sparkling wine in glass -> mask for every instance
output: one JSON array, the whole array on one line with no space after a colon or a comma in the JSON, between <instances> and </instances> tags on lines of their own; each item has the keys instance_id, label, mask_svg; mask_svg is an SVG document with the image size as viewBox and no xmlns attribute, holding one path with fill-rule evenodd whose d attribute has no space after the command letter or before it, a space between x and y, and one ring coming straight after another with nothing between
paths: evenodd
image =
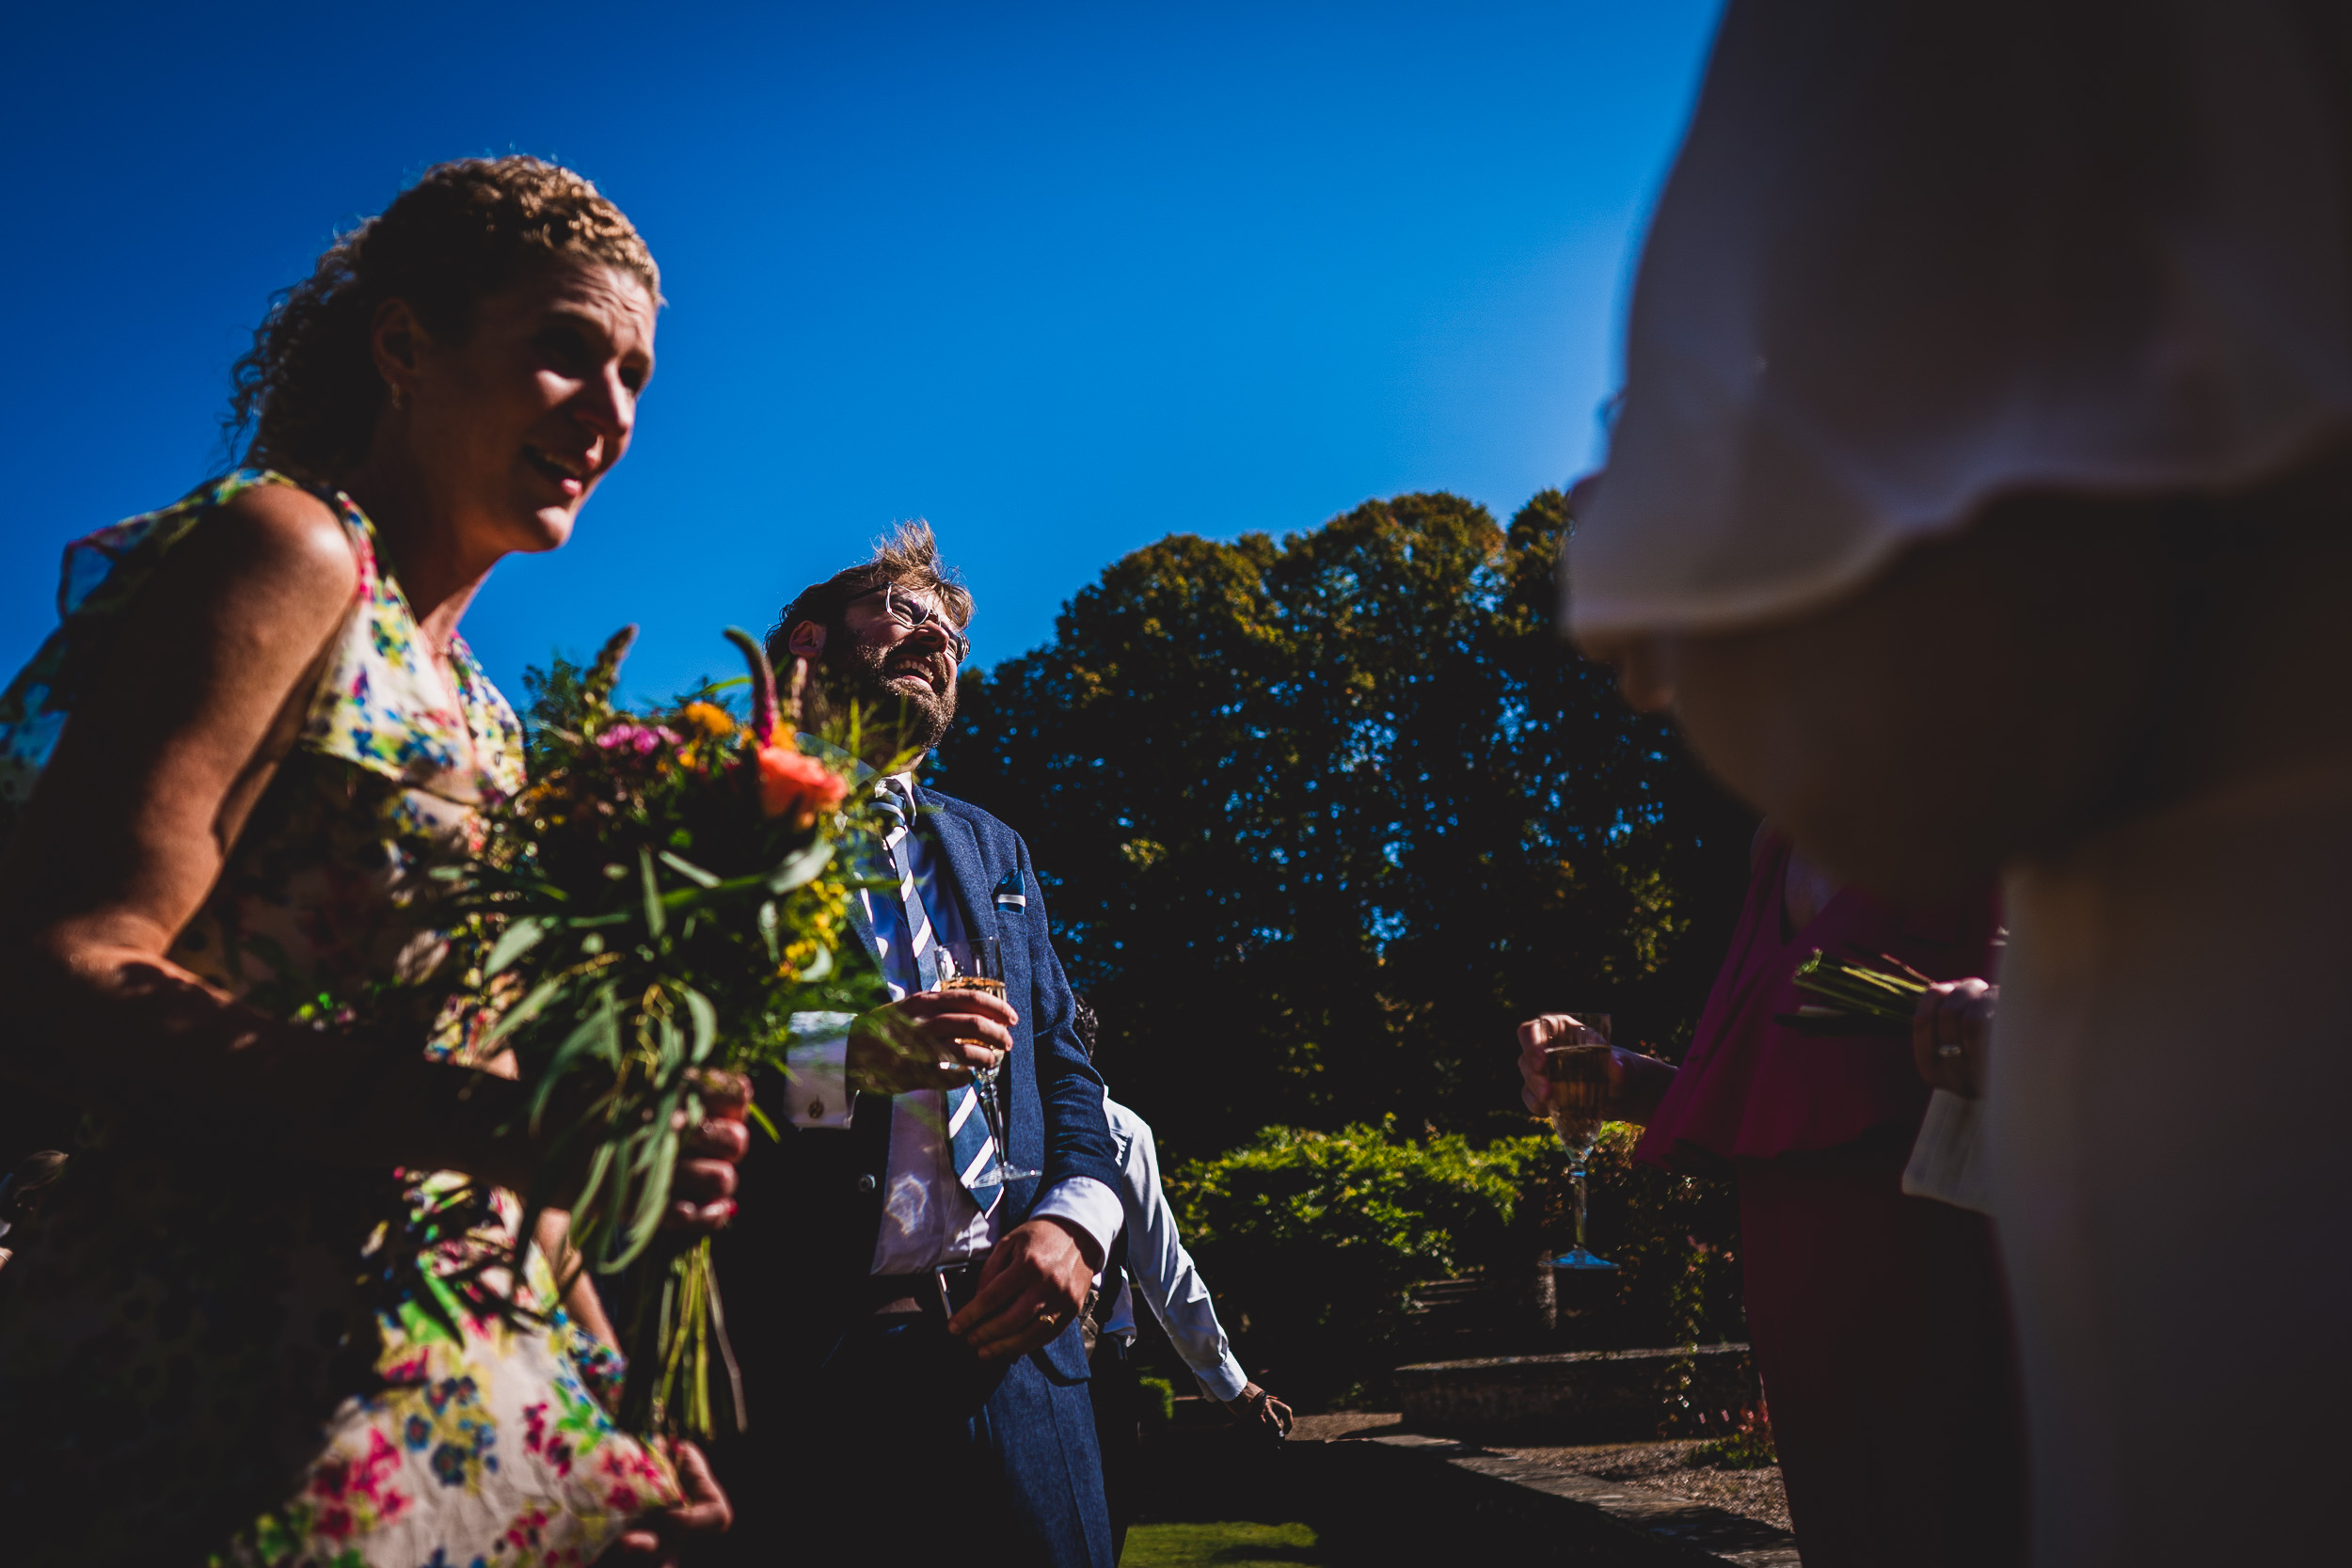
<instances>
[{"instance_id":1,"label":"sparkling wine in glass","mask_svg":"<svg viewBox=\"0 0 2352 1568\"><path fill-rule=\"evenodd\" d=\"M1594 1255L1586 1247L1587 1166L1606 1117L1612 1053L1609 1014L1576 1013L1575 1023L1546 1053L1546 1074L1549 1088L1548 1109L1555 1134L1570 1160L1575 1199L1575 1235L1572 1249L1551 1259L1553 1267L1592 1270L1614 1270L1616 1265Z\"/></svg>"},{"instance_id":2,"label":"sparkling wine in glass","mask_svg":"<svg viewBox=\"0 0 2352 1568\"><path fill-rule=\"evenodd\" d=\"M980 990L1003 1000L1007 990L1000 939L988 937L944 943L940 953L940 989L944 991ZM1039 1177L1042 1172L1012 1165L1007 1138L1009 1125L1003 1080L1006 1054L999 1053L989 1068L973 1069L975 1092L994 1145L992 1159L995 1180L1000 1183Z\"/></svg>"}]
</instances>

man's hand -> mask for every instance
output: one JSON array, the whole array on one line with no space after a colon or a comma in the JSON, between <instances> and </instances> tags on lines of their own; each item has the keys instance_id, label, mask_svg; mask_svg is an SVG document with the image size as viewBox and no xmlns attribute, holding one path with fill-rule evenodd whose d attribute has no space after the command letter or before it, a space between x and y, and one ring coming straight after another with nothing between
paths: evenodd
<instances>
[{"instance_id":1,"label":"man's hand","mask_svg":"<svg viewBox=\"0 0 2352 1568\"><path fill-rule=\"evenodd\" d=\"M629 1568L677 1568L685 1546L723 1533L732 1526L732 1508L701 1450L692 1444L678 1441L672 1449L684 1500L677 1506L645 1517L615 1541L596 1561L601 1565L626 1565Z\"/></svg>"},{"instance_id":2,"label":"man's hand","mask_svg":"<svg viewBox=\"0 0 2352 1568\"><path fill-rule=\"evenodd\" d=\"M1969 1099L1979 1098L1984 1085L1989 1037L2000 989L1979 977L1930 985L1915 1008L1912 1030L1915 1066L1924 1082Z\"/></svg>"},{"instance_id":3,"label":"man's hand","mask_svg":"<svg viewBox=\"0 0 2352 1568\"><path fill-rule=\"evenodd\" d=\"M1000 1240L983 1266L980 1286L973 1300L947 1322L948 1332L964 1339L982 1360L1004 1360L1025 1354L1055 1339L1081 1309L1101 1259L1090 1258L1091 1242L1082 1242L1078 1230L1057 1218L1025 1222Z\"/></svg>"},{"instance_id":4,"label":"man's hand","mask_svg":"<svg viewBox=\"0 0 2352 1568\"><path fill-rule=\"evenodd\" d=\"M1292 1428L1294 1417L1291 1407L1251 1381L1232 1399L1225 1402L1225 1407L1232 1418L1243 1426L1253 1429L1258 1435L1279 1442L1287 1437Z\"/></svg>"},{"instance_id":5,"label":"man's hand","mask_svg":"<svg viewBox=\"0 0 2352 1568\"><path fill-rule=\"evenodd\" d=\"M1613 1047L1611 1053L1606 1113L1609 1118L1646 1124L1673 1080L1677 1069L1669 1064L1637 1052ZM1546 1052L1581 1025L1571 1014L1547 1014L1523 1022L1518 1028L1523 1102L1534 1115L1547 1116L1549 1108L1549 1085L1546 1070Z\"/></svg>"},{"instance_id":6,"label":"man's hand","mask_svg":"<svg viewBox=\"0 0 2352 1568\"><path fill-rule=\"evenodd\" d=\"M978 990L917 993L863 1015L851 1026L845 1055L849 1086L859 1092L888 1094L955 1087L969 1082L972 1069L990 1067L996 1056L1012 1050L1017 1012L1002 998Z\"/></svg>"}]
</instances>

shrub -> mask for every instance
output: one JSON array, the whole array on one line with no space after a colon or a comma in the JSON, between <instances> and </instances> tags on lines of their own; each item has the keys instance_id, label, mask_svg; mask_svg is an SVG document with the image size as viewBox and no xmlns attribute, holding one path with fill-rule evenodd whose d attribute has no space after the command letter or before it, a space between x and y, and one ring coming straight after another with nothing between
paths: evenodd
<instances>
[{"instance_id":1,"label":"shrub","mask_svg":"<svg viewBox=\"0 0 2352 1568\"><path fill-rule=\"evenodd\" d=\"M1136 1380L1140 1418L1148 1425L1164 1429L1174 1421L1175 1386L1168 1378L1144 1374Z\"/></svg>"},{"instance_id":2,"label":"shrub","mask_svg":"<svg viewBox=\"0 0 2352 1568\"><path fill-rule=\"evenodd\" d=\"M1176 1168L1165 1183L1185 1236L1216 1294L1219 1314L1246 1364L1273 1380L1286 1397L1327 1404L1357 1385L1376 1401L1392 1367L1418 1354L1407 1293L1424 1281L1482 1273L1504 1285L1533 1277L1537 1257L1561 1249L1571 1232L1571 1191L1565 1158L1548 1133L1504 1138L1478 1147L1461 1135L1431 1133L1417 1142L1399 1135L1391 1119L1329 1133L1269 1127L1243 1147ZM1737 1272L1737 1199L1729 1183L1675 1175L1631 1162L1639 1128L1611 1123L1590 1164L1590 1244L1618 1265L1600 1306L1588 1303L1548 1341L1537 1334L1532 1310L1508 1351L1694 1344L1744 1337Z\"/></svg>"},{"instance_id":3,"label":"shrub","mask_svg":"<svg viewBox=\"0 0 2352 1568\"><path fill-rule=\"evenodd\" d=\"M1562 1349L1655 1347L1744 1339L1739 1263L1739 1215L1736 1191L1731 1181L1677 1175L1632 1161L1641 1128L1615 1122L1606 1127L1588 1167L1590 1246L1618 1266L1608 1305L1591 1313L1589 1323L1564 1324ZM1521 1211L1526 1232L1557 1252L1572 1233L1572 1194L1565 1159L1554 1148L1530 1169Z\"/></svg>"},{"instance_id":4,"label":"shrub","mask_svg":"<svg viewBox=\"0 0 2352 1568\"><path fill-rule=\"evenodd\" d=\"M1285 1386L1311 1399L1386 1367L1405 1325L1411 1285L1469 1271L1510 1251L1521 1183L1553 1147L1540 1135L1501 1140L1479 1149L1459 1134L1432 1134L1423 1143L1400 1138L1391 1118L1327 1133L1282 1128L1265 1128L1252 1141L1216 1159L1188 1163L1166 1182L1186 1237L1218 1295L1220 1315L1257 1362L1278 1370Z\"/></svg>"}]
</instances>

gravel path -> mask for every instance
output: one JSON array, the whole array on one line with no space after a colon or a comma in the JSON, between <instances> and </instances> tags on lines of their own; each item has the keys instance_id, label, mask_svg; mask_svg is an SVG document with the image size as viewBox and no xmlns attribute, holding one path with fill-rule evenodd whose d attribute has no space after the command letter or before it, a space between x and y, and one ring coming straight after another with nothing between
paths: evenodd
<instances>
[{"instance_id":1,"label":"gravel path","mask_svg":"<svg viewBox=\"0 0 2352 1568\"><path fill-rule=\"evenodd\" d=\"M1784 1486L1777 1467L1732 1471L1686 1465L1685 1456L1700 1445L1694 1441L1631 1445L1515 1449L1502 1450L1572 1473L1589 1475L1706 1504L1788 1530L1790 1527Z\"/></svg>"}]
</instances>

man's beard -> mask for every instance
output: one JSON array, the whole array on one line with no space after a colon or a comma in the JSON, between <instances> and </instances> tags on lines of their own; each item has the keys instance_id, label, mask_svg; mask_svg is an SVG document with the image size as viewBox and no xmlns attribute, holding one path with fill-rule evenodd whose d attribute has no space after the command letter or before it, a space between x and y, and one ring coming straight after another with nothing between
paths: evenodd
<instances>
[{"instance_id":1,"label":"man's beard","mask_svg":"<svg viewBox=\"0 0 2352 1568\"><path fill-rule=\"evenodd\" d=\"M950 678L943 693L931 687L945 656L934 652L915 656L903 648L882 649L860 643L842 628L834 628L825 652L815 661L804 697L803 724L819 731L832 721L846 719L851 704L863 710L864 760L876 765L907 752L927 753L945 736L956 711L956 687ZM919 674L921 681L892 685L893 675Z\"/></svg>"}]
</instances>

